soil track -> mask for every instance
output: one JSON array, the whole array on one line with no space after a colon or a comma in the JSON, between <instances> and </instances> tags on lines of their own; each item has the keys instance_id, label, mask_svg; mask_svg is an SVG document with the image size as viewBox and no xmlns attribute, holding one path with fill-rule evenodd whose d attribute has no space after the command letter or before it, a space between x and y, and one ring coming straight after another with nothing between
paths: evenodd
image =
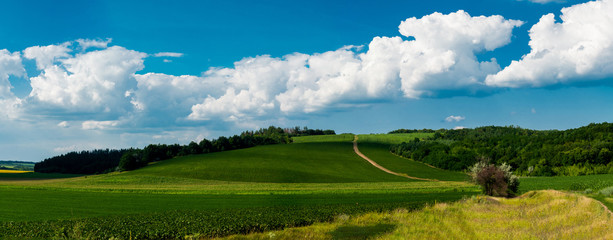
<instances>
[{"instance_id":1,"label":"soil track","mask_svg":"<svg viewBox=\"0 0 613 240\"><path fill-rule=\"evenodd\" d=\"M438 181L440 180L423 178L408 176L407 174L399 173L394 172L386 168L385 168L369 158L359 151L358 146L357 139L358 141L358 136L354 134L353 146L354 152L359 156L367 161L372 165L385 172L391 174L398 176L416 180L431 181Z\"/></svg>"}]
</instances>

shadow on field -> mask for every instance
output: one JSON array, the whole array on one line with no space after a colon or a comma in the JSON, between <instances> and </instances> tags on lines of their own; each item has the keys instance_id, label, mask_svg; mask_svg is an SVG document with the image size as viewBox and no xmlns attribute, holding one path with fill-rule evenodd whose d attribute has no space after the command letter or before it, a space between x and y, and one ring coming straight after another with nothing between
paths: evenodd
<instances>
[{"instance_id":1,"label":"shadow on field","mask_svg":"<svg viewBox=\"0 0 613 240\"><path fill-rule=\"evenodd\" d=\"M338 240L361 239L369 239L387 232L389 232L395 229L396 225L390 224L376 224L378 225L362 226L350 225L346 226L342 226L338 227L335 231L331 232L333 239Z\"/></svg>"}]
</instances>

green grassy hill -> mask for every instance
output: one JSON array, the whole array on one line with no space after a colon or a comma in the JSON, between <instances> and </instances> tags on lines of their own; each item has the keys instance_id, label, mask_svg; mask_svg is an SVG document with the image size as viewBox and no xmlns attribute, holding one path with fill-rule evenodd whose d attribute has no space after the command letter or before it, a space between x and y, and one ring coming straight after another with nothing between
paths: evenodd
<instances>
[{"instance_id":1,"label":"green grassy hill","mask_svg":"<svg viewBox=\"0 0 613 240\"><path fill-rule=\"evenodd\" d=\"M434 133L396 133L392 134L362 134L358 135L360 141L365 142L369 142L385 144L390 145L395 144L399 144L403 142L408 142L413 140L416 138L422 139L428 138L434 136Z\"/></svg>"},{"instance_id":2,"label":"green grassy hill","mask_svg":"<svg viewBox=\"0 0 613 240\"><path fill-rule=\"evenodd\" d=\"M160 176L209 180L253 182L288 183L330 183L353 182L374 182L411 181L408 179L388 174L373 167L354 153L350 142L312 142L308 143L299 143L262 146L232 151L181 157L156 163L141 169L126 173L131 176Z\"/></svg>"},{"instance_id":3,"label":"green grassy hill","mask_svg":"<svg viewBox=\"0 0 613 240\"><path fill-rule=\"evenodd\" d=\"M389 151L389 145L385 144L369 142L362 142L360 139L358 146L361 152L382 166L392 171L399 173L404 173L410 176L415 177L441 180L442 181L465 181L469 180L468 175L463 173L445 170L431 167L423 163L408 159L393 155Z\"/></svg>"}]
</instances>

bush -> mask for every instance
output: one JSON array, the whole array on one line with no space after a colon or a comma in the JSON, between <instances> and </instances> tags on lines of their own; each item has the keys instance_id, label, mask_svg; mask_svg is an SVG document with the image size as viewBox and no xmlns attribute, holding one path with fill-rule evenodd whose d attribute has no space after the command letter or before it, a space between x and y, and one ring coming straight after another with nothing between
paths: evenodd
<instances>
[{"instance_id":1,"label":"bush","mask_svg":"<svg viewBox=\"0 0 613 240\"><path fill-rule=\"evenodd\" d=\"M519 186L519 178L512 173L510 165L504 163L500 166L496 166L492 164L488 164L487 161L480 161L471 167L470 171L473 181L481 186L484 194L491 196L504 197L512 197L517 193Z\"/></svg>"},{"instance_id":2,"label":"bush","mask_svg":"<svg viewBox=\"0 0 613 240\"><path fill-rule=\"evenodd\" d=\"M599 193L605 196L613 196L613 186L611 186L606 188L605 188L599 191Z\"/></svg>"}]
</instances>

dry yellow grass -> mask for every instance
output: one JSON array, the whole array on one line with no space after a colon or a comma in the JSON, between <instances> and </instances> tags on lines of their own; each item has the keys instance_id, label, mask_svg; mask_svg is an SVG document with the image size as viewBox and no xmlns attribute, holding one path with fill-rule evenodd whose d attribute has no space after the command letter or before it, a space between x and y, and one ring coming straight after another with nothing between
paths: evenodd
<instances>
[{"instance_id":1,"label":"dry yellow grass","mask_svg":"<svg viewBox=\"0 0 613 240\"><path fill-rule=\"evenodd\" d=\"M348 218L340 218L332 223L318 224L309 227L295 228L272 232L248 235L232 236L228 239L613 239L613 216L597 201L581 195L550 190L527 193L517 198L511 199L484 197L478 197L450 204L437 204L415 212L410 212L399 210L388 213L374 213ZM395 226L386 230L377 230L382 223ZM342 234L339 229L349 227L355 232ZM366 230L360 236L360 229ZM375 232L368 232L371 228Z\"/></svg>"},{"instance_id":2,"label":"dry yellow grass","mask_svg":"<svg viewBox=\"0 0 613 240\"><path fill-rule=\"evenodd\" d=\"M0 169L0 173L24 173L31 172L33 171L28 171L12 170Z\"/></svg>"}]
</instances>

